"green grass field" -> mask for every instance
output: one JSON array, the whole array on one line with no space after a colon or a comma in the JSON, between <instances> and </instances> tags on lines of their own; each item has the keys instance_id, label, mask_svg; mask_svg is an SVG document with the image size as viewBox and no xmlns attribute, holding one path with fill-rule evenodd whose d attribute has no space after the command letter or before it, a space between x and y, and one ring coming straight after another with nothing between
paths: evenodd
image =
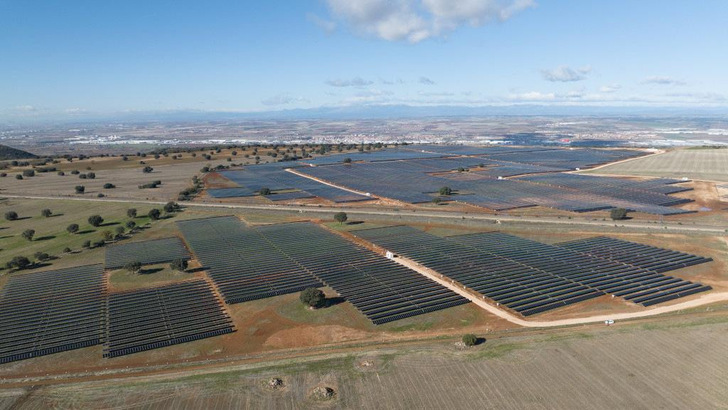
<instances>
[{"instance_id":1,"label":"green grass field","mask_svg":"<svg viewBox=\"0 0 728 410\"><path fill-rule=\"evenodd\" d=\"M591 171L585 171L585 173L663 177L679 178L686 177L690 179L728 182L728 149L683 149L668 152L664 154L650 156L608 166Z\"/></svg>"}]
</instances>

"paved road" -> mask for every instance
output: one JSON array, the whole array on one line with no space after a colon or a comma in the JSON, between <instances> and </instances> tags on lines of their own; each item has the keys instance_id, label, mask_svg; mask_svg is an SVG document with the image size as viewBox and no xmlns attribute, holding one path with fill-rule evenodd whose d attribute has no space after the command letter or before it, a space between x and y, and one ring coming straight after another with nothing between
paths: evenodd
<instances>
[{"instance_id":1,"label":"paved road","mask_svg":"<svg viewBox=\"0 0 728 410\"><path fill-rule=\"evenodd\" d=\"M260 211L293 213L297 212L330 215L337 212L344 211L350 216L375 218L380 217L396 217L411 216L421 218L427 218L444 222L458 220L466 220L501 223L506 222L547 224L589 227L605 227L614 228L615 222L596 220L570 219L559 219L551 217L523 217L500 215L489 215L442 211L402 210L398 211L386 208L308 207L280 205L219 204L192 202L184 202L184 206L192 208L231 209L256 210ZM691 233L692 232L716 234L726 233L728 226L714 225L682 225L668 222L660 224L653 224L632 220L615 223L621 227L660 231ZM41 196L10 195L0 194L0 197L27 199L58 200L71 200L93 202L107 202L163 205L167 202L131 199L127 200L123 199Z\"/></svg>"}]
</instances>

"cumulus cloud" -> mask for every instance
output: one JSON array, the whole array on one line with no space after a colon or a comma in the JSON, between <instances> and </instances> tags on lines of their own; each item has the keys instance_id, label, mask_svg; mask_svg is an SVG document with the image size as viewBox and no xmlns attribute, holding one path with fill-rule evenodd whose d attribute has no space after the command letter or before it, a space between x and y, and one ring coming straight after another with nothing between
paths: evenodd
<instances>
[{"instance_id":1,"label":"cumulus cloud","mask_svg":"<svg viewBox=\"0 0 728 410\"><path fill-rule=\"evenodd\" d=\"M420 77L418 81L420 84L429 85L434 85L435 83L434 81L429 78L422 76L424 77Z\"/></svg>"},{"instance_id":2,"label":"cumulus cloud","mask_svg":"<svg viewBox=\"0 0 728 410\"><path fill-rule=\"evenodd\" d=\"M567 66L560 66L554 69L547 69L541 70L542 77L547 81L554 82L570 82L581 81L585 79L587 75L591 72L592 68L588 66L576 69L572 69Z\"/></svg>"},{"instance_id":3,"label":"cumulus cloud","mask_svg":"<svg viewBox=\"0 0 728 410\"><path fill-rule=\"evenodd\" d=\"M333 17L347 24L357 33L390 41L405 41L416 43L429 38L442 36L466 24L477 27L493 21L505 21L519 12L536 5L533 0L460 0L456 1L446 0L326 0Z\"/></svg>"},{"instance_id":4,"label":"cumulus cloud","mask_svg":"<svg viewBox=\"0 0 728 410\"><path fill-rule=\"evenodd\" d=\"M268 98L261 101L262 104L269 106L275 106L286 105L299 102L308 102L308 100L302 97L296 97L289 94L283 93L284 94L279 94Z\"/></svg>"},{"instance_id":5,"label":"cumulus cloud","mask_svg":"<svg viewBox=\"0 0 728 410\"><path fill-rule=\"evenodd\" d=\"M674 86L679 86L686 85L685 81L678 80L671 77L665 76L652 76L646 78L641 82L644 84L669 85Z\"/></svg>"},{"instance_id":6,"label":"cumulus cloud","mask_svg":"<svg viewBox=\"0 0 728 410\"><path fill-rule=\"evenodd\" d=\"M363 79L359 77L355 77L351 79L331 79L326 81L326 84L333 87L364 87L373 84L373 81Z\"/></svg>"}]
</instances>

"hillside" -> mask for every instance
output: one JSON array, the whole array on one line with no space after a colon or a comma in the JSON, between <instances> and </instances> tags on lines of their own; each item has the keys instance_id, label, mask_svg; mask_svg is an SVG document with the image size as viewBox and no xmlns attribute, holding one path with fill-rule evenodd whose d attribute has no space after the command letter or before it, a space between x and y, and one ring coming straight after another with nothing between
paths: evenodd
<instances>
[{"instance_id":1,"label":"hillside","mask_svg":"<svg viewBox=\"0 0 728 410\"><path fill-rule=\"evenodd\" d=\"M28 152L3 145L0 145L0 160L28 159L38 158L37 156Z\"/></svg>"}]
</instances>

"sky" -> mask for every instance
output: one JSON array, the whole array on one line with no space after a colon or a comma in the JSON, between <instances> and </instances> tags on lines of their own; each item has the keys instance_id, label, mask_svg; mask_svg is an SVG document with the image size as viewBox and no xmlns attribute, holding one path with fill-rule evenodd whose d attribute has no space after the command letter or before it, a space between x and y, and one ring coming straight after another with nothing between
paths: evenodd
<instances>
[{"instance_id":1,"label":"sky","mask_svg":"<svg viewBox=\"0 0 728 410\"><path fill-rule=\"evenodd\" d=\"M0 118L72 118L99 114L180 110L248 112L376 105L451 106L497 106L518 105L660 107L728 107L728 2L721 0L680 1L528 0L387 0L152 1L0 0Z\"/></svg>"}]
</instances>

